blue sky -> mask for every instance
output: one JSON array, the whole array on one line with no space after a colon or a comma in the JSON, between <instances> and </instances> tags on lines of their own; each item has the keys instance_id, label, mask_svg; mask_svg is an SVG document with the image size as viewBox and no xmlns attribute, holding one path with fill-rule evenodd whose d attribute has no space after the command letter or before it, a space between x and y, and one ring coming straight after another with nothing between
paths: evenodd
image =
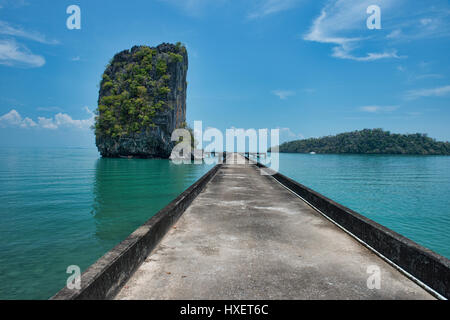
<instances>
[{"instance_id":1,"label":"blue sky","mask_svg":"<svg viewBox=\"0 0 450 320\"><path fill-rule=\"evenodd\" d=\"M0 0L0 146L94 146L93 132L90 128L98 96L98 85L105 66L115 53L136 45L157 45L163 42L182 42L188 47L189 59L187 112L189 124L202 119L204 127L229 128L280 128L282 141L308 137L316 137L352 130L380 127L393 132L408 133L422 132L440 140L450 140L450 5L447 0L414 1L398 0L132 0L126 1ZM81 30L70 30L66 28L67 7L74 4L81 8ZM381 30L369 30L366 25L368 5L378 5L381 9Z\"/></svg>"}]
</instances>

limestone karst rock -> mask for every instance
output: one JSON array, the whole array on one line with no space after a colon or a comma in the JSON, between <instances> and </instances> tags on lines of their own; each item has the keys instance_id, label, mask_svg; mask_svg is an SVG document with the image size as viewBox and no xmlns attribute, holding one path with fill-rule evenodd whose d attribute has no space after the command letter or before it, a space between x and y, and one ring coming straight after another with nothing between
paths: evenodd
<instances>
[{"instance_id":1,"label":"limestone karst rock","mask_svg":"<svg viewBox=\"0 0 450 320\"><path fill-rule=\"evenodd\" d=\"M96 143L99 151L103 157L168 158L174 145L171 141L171 135L174 129L184 127L186 122L186 99L188 59L186 48L179 43L175 45L164 43L156 47L137 46L116 54L105 70L100 86L98 105L98 114L95 125Z\"/></svg>"}]
</instances>

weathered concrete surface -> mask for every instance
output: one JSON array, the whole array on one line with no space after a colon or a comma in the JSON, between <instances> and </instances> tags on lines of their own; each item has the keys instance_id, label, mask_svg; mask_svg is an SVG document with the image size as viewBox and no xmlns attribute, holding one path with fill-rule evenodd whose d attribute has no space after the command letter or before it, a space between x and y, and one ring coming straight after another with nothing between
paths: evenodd
<instances>
[{"instance_id":1,"label":"weathered concrete surface","mask_svg":"<svg viewBox=\"0 0 450 320\"><path fill-rule=\"evenodd\" d=\"M115 299L434 299L428 293L319 214L300 199L277 183L272 177L260 175L259 169L253 165L233 164L237 159L242 160L240 155L231 155L227 162L194 201L177 223L120 291ZM381 271L381 289L367 289L368 266L378 266Z\"/></svg>"}]
</instances>

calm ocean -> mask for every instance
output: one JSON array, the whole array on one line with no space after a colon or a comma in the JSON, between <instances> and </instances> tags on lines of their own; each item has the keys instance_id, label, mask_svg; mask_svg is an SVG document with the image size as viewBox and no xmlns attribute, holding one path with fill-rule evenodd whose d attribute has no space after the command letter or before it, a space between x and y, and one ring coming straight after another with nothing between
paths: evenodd
<instances>
[{"instance_id":1,"label":"calm ocean","mask_svg":"<svg viewBox=\"0 0 450 320\"><path fill-rule=\"evenodd\" d=\"M65 286L67 277L66 270L69 265L78 265L83 270L93 263L161 209L208 171L211 166L203 165L175 165L166 160L101 159L95 149L2 149L0 151L0 299L47 299Z\"/></svg>"},{"instance_id":2,"label":"calm ocean","mask_svg":"<svg viewBox=\"0 0 450 320\"><path fill-rule=\"evenodd\" d=\"M393 155L334 155L280 154L280 172L341 204L350 208L440 254L450 258L450 156L415 156Z\"/></svg>"},{"instance_id":3,"label":"calm ocean","mask_svg":"<svg viewBox=\"0 0 450 320\"><path fill-rule=\"evenodd\" d=\"M96 149L0 149L0 299L47 299L64 286L67 278L66 269L68 265L78 265L83 270L122 240L210 169L208 165L175 165L167 160L100 159ZM445 256L450 257L450 157L382 156L344 155L316 155L282 154L280 172Z\"/></svg>"}]
</instances>

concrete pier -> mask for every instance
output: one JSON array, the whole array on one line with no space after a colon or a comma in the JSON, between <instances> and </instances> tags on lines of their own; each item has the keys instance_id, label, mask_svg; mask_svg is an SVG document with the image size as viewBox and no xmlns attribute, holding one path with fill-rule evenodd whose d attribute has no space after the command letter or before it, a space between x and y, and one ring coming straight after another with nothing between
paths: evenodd
<instances>
[{"instance_id":1,"label":"concrete pier","mask_svg":"<svg viewBox=\"0 0 450 320\"><path fill-rule=\"evenodd\" d=\"M433 299L433 296L331 222L297 196L277 182L273 177L260 175L261 169L252 164L244 164L245 160L240 154L230 154L225 164L221 166L199 195L195 198L180 218L116 295L115 299ZM380 272L380 288L369 288L367 284L369 278L377 268Z\"/></svg>"}]
</instances>

